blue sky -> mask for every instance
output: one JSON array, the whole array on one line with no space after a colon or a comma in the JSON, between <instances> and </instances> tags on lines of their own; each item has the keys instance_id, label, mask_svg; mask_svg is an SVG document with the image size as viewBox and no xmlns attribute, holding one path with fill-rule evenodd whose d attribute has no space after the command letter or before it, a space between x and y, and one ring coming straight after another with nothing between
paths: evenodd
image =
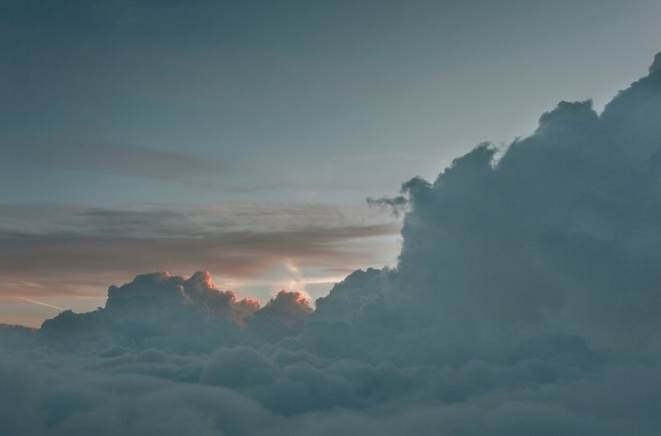
<instances>
[{"instance_id":1,"label":"blue sky","mask_svg":"<svg viewBox=\"0 0 661 436\"><path fill-rule=\"evenodd\" d=\"M164 2L119 0L110 2L1 1L0 6L0 164L0 247L11 264L0 269L1 321L37 324L58 310L28 302L25 298L60 307L90 309L102 302L107 284L126 281L142 267L188 275L199 269L212 271L219 285L266 299L281 287L299 287L315 298L356 267L396 263L399 218L367 207L365 198L397 194L401 183L418 174L431 179L454 158L486 139L502 145L533 132L539 115L560 101L593 99L599 109L620 89L645 72L661 41L659 1L406 1ZM173 238L184 254L156 256ZM87 257L84 272L80 260Z\"/></svg>"}]
</instances>

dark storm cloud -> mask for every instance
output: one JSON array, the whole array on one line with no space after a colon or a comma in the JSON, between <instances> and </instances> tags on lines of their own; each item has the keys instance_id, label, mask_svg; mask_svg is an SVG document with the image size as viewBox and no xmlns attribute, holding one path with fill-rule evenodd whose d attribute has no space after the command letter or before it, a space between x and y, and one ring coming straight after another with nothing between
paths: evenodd
<instances>
[{"instance_id":1,"label":"dark storm cloud","mask_svg":"<svg viewBox=\"0 0 661 436\"><path fill-rule=\"evenodd\" d=\"M493 147L484 143L452 163L433 183L417 177L402 186L409 207L402 230L403 246L396 269L355 271L316 304L315 312L299 293L283 292L261 308L236 312L241 301L213 286L207 273L185 278L159 273L143 275L121 288L111 287L106 307L87 314L62 313L38 331L12 330L0 335L0 432L8 434L142 434L146 432L245 435L336 434L510 436L539 435L654 436L661 424L656 405L661 401L660 273L661 255L661 71L654 66L648 75L615 97L599 115L588 102L563 102L541 117L535 134L512 143L499 160ZM264 242L295 244L305 256L315 257L316 247L366 230L336 228L315 238L286 232ZM239 233L227 238L235 250L253 240L254 234Z\"/></svg>"}]
</instances>

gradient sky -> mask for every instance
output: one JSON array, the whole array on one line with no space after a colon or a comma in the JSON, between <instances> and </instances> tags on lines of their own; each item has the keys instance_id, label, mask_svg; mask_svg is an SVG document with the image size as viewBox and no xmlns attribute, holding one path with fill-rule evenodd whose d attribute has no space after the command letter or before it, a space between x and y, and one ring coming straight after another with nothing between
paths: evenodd
<instances>
[{"instance_id":1,"label":"gradient sky","mask_svg":"<svg viewBox=\"0 0 661 436\"><path fill-rule=\"evenodd\" d=\"M137 273L162 269L189 276L195 270L211 270L219 286L266 299L280 288L301 288L315 298L356 267L394 265L399 243L399 217L366 206L367 196L396 195L402 182L418 174L432 179L452 159L486 139L502 145L534 130L538 116L561 100L594 99L598 109L626 84L644 74L661 41L658 0L507 1L217 1L71 1L0 1L0 271L0 321L36 325L63 307L86 311L103 303L108 284L125 282Z\"/></svg>"}]
</instances>

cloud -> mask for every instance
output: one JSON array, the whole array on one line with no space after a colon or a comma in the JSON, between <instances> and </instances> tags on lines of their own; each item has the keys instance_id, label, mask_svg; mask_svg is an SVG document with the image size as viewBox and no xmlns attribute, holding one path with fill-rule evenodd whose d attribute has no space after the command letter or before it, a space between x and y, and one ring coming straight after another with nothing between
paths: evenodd
<instances>
[{"instance_id":1,"label":"cloud","mask_svg":"<svg viewBox=\"0 0 661 436\"><path fill-rule=\"evenodd\" d=\"M309 302L301 292L295 291L289 292L285 291L281 291L273 298L260 310L255 312L253 316L249 320L249 326L257 331L257 334L262 336L267 335L271 338L276 339L289 336L294 336L300 333L304 327L305 319L311 314L312 310Z\"/></svg>"},{"instance_id":2,"label":"cloud","mask_svg":"<svg viewBox=\"0 0 661 436\"><path fill-rule=\"evenodd\" d=\"M245 435L338 434L495 435L656 435L661 422L656 406L661 400L660 281L661 203L659 153L661 142L661 72L656 67L613 99L599 115L589 102L563 102L540 118L539 128L530 136L513 142L497 159L497 149L485 143L453 162L433 183L417 177L402 185L408 208L402 228L403 245L396 268L356 270L316 303L315 311L299 292L281 292L261 308L215 287L207 273L197 273L188 278L159 273L141 275L126 285L110 288L106 307L90 313L64 312L37 331L0 328L0 430L4 434L142 434L146 432ZM283 231L271 236L242 231L223 234L237 252L244 245L299 247L297 263L317 255L319 247L367 233L364 228L335 227L314 237L311 228ZM172 254L177 246L160 245L159 252ZM113 240L98 239L103 246Z\"/></svg>"},{"instance_id":3,"label":"cloud","mask_svg":"<svg viewBox=\"0 0 661 436\"><path fill-rule=\"evenodd\" d=\"M408 199L403 196L398 196L394 197L383 197L377 198L367 197L367 204L371 207L377 207L389 209L397 216L403 212L406 208L408 204Z\"/></svg>"},{"instance_id":4,"label":"cloud","mask_svg":"<svg viewBox=\"0 0 661 436\"><path fill-rule=\"evenodd\" d=\"M208 179L219 173L224 167L218 162L190 154L126 144L102 144L86 142L62 141L20 140L3 139L2 147L6 152L6 162L22 165L64 169L161 180L171 180L184 182Z\"/></svg>"},{"instance_id":5,"label":"cloud","mask_svg":"<svg viewBox=\"0 0 661 436\"><path fill-rule=\"evenodd\" d=\"M512 143L499 160L494 147L484 143L457 160L432 183L416 178L403 185L411 209L404 219L402 249L396 271L373 271L349 277L318 304L318 314L326 323L343 322L345 340L338 351L350 356L371 347L380 358L425 362L449 358L469 359L476 355L491 356L504 353L518 342L541 333L552 332L575 335L600 348L632 352L659 349L659 317L661 302L658 291L660 254L659 152L661 144L661 126L653 114L661 114L660 74L654 68L651 73L614 98L600 115L594 111L590 102L561 102L555 109L544 114L534 135ZM431 331L436 332L434 345L419 340ZM376 324L382 327L374 333L368 328ZM308 332L314 339L322 333ZM379 341L369 341L377 334Z\"/></svg>"},{"instance_id":6,"label":"cloud","mask_svg":"<svg viewBox=\"0 0 661 436\"><path fill-rule=\"evenodd\" d=\"M208 350L220 343L237 343L240 330L260 308L259 302L252 299L240 299L231 291L217 289L208 273L198 272L187 279L166 273L152 273L139 275L131 282L121 286L109 286L106 306L93 312L78 314L66 310L54 318L44 322L39 334L44 340L76 347L86 347L88 342L96 342L104 346L108 343L125 346L138 342L168 349ZM194 341L189 338L190 332L196 332Z\"/></svg>"},{"instance_id":7,"label":"cloud","mask_svg":"<svg viewBox=\"0 0 661 436\"><path fill-rule=\"evenodd\" d=\"M322 276L333 276L338 274L323 272L382 262L384 250L373 254L370 248L389 244L390 249L396 248L397 223L389 217L356 213L351 209L331 208L312 205L282 205L272 208L267 205L242 205L193 209L160 209L152 208L125 210L93 209L60 206L40 207L4 205L0 222L0 295L8 297L83 296L95 295L109 284L142 272L162 270L179 271L211 270L226 282L261 280L288 258L303 268L318 268Z\"/></svg>"},{"instance_id":8,"label":"cloud","mask_svg":"<svg viewBox=\"0 0 661 436\"><path fill-rule=\"evenodd\" d=\"M517 435L541 434L558 435L617 435L634 428L638 435L654 435L660 421L653 405L659 400L658 387L661 377L659 370L642 363L612 364L550 381L546 375L554 362L523 361L516 365L501 365L479 361L460 367L401 368L385 364L378 365L342 360L324 360L310 354L280 349L273 354L245 346L219 349L211 355L190 356L146 350L137 352L117 351L112 355L73 354L67 357L42 350L30 351L29 360L17 353L0 357L0 383L7 388L0 391L0 424L3 434L87 434L92 431L102 434L143 434L154 430L174 435L184 433L247 435L325 434L399 434L408 430L416 434ZM566 364L554 364L564 374L570 366ZM171 379L186 373L194 376L178 380Z\"/></svg>"},{"instance_id":9,"label":"cloud","mask_svg":"<svg viewBox=\"0 0 661 436\"><path fill-rule=\"evenodd\" d=\"M131 282L120 287L112 286L108 289L108 299L105 307L111 318L118 312L125 316L127 312L138 311L137 317L145 316L147 311L152 312L154 316L161 317L167 315L171 309L176 310L180 307L189 305L199 309L209 315L221 317L240 325L251 315L259 309L259 302L251 299L240 299L231 291L223 291L216 288L209 273L203 272L197 272L188 279L164 273L145 274L138 276ZM132 316L129 312L128 317Z\"/></svg>"}]
</instances>

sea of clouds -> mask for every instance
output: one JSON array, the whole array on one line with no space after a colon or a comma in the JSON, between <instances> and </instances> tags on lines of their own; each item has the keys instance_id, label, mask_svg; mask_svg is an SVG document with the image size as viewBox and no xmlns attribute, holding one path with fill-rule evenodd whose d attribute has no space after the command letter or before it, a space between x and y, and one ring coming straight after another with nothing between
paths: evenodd
<instances>
[{"instance_id":1,"label":"sea of clouds","mask_svg":"<svg viewBox=\"0 0 661 436\"><path fill-rule=\"evenodd\" d=\"M620 93L598 114L589 102L563 102L541 117L535 134L515 141L502 153L485 143L459 158L432 183L417 177L403 184L401 196L369 202L406 210L402 232L403 246L396 268L357 270L312 306L300 293L282 291L265 305L217 288L204 271L187 278L161 273L145 274L120 287L110 286L106 306L90 313L63 312L37 330L14 327L0 328L0 435L52 435L445 435L460 436L659 435L661 418L661 53L645 76Z\"/></svg>"}]
</instances>

